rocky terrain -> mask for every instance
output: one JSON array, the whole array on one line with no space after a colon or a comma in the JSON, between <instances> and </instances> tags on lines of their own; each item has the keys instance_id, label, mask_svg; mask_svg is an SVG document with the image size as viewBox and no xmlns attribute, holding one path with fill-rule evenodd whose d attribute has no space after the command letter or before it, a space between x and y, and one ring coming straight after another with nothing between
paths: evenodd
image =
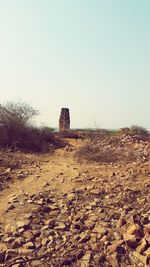
<instances>
[{"instance_id":1,"label":"rocky terrain","mask_svg":"<svg viewBox=\"0 0 150 267\"><path fill-rule=\"evenodd\" d=\"M8 164L1 167L1 180L3 183L2 190L0 194L0 212L1 216L0 233L0 266L15 267L31 266L36 267L42 266L45 267L49 266L54 267L65 266L90 267L104 266L108 267L127 266L150 266L150 174L149 143L130 140L125 139L126 147L134 152L133 147L138 147L135 160L123 161L122 159L116 162L102 163L94 162L96 163L78 162L74 156L78 148L85 143L81 141L72 141L71 146L56 151L54 155L50 155L46 154L41 156L29 155L14 156L12 167L11 165L13 156L8 160ZM7 155L3 151L3 156L0 163L2 163ZM99 146L94 141L93 146Z\"/></svg>"},{"instance_id":2,"label":"rocky terrain","mask_svg":"<svg viewBox=\"0 0 150 267\"><path fill-rule=\"evenodd\" d=\"M110 136L108 135L95 138L87 145L82 147L79 152L78 154L79 158L84 159L89 161L93 161L101 163L116 163L116 162L124 164L133 163L144 163L150 160L150 143L149 139L143 141L141 137L137 135L133 136L126 134L121 135L117 134L118 135ZM131 170L132 172L132 167Z\"/></svg>"}]
</instances>

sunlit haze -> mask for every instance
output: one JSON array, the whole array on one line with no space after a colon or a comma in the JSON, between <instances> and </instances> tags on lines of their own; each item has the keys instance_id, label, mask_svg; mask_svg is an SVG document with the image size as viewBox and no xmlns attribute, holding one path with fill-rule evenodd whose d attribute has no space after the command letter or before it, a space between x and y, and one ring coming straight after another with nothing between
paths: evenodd
<instances>
[{"instance_id":1,"label":"sunlit haze","mask_svg":"<svg viewBox=\"0 0 150 267\"><path fill-rule=\"evenodd\" d=\"M127 0L123 1L117 0L28 0L0 0L0 88L1 103L20 100L28 103L41 112L37 120L38 125L42 123L52 127L57 127L61 107L70 107L71 121L71 127L75 128L96 127L114 129L133 125L139 125L150 129L150 80L149 76L150 70L150 0Z\"/></svg>"}]
</instances>

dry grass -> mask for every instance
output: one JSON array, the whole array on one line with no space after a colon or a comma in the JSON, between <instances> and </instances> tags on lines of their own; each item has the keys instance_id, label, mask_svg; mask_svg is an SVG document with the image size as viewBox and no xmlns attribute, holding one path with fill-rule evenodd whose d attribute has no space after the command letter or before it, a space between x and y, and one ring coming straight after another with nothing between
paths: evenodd
<instances>
[{"instance_id":1,"label":"dry grass","mask_svg":"<svg viewBox=\"0 0 150 267\"><path fill-rule=\"evenodd\" d=\"M83 159L87 161L94 162L109 163L117 161L117 157L112 150L104 149L94 148L89 145L87 145L85 146L80 148L77 153L76 155L79 161L83 160Z\"/></svg>"},{"instance_id":2,"label":"dry grass","mask_svg":"<svg viewBox=\"0 0 150 267\"><path fill-rule=\"evenodd\" d=\"M121 131L113 135L109 133L105 132L95 136L95 135L91 138L89 143L79 149L76 154L78 160L80 161L85 160L91 162L109 163L122 162L127 163L134 162L138 160L147 160L150 155L149 136L149 132L144 129L145 128L139 127L133 127L129 129L128 133Z\"/></svg>"}]
</instances>

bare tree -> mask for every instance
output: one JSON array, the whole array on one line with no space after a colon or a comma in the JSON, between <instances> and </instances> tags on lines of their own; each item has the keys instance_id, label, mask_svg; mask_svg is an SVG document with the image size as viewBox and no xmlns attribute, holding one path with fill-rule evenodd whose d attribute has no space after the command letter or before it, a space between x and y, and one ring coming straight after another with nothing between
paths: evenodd
<instances>
[{"instance_id":1,"label":"bare tree","mask_svg":"<svg viewBox=\"0 0 150 267\"><path fill-rule=\"evenodd\" d=\"M11 121L17 121L22 124L26 124L33 116L38 115L39 112L32 107L30 105L23 102L9 102L4 106L5 105L0 105L0 122L5 125L6 124Z\"/></svg>"},{"instance_id":2,"label":"bare tree","mask_svg":"<svg viewBox=\"0 0 150 267\"><path fill-rule=\"evenodd\" d=\"M33 125L31 120L34 116L39 114L39 112L26 103L20 102L10 102L5 105L0 105L0 147L9 147L12 149L17 149L27 151L44 152L49 151L53 152L54 148L65 147L67 143L63 141L56 138L52 132L52 129L48 127L42 127L38 128Z\"/></svg>"},{"instance_id":3,"label":"bare tree","mask_svg":"<svg viewBox=\"0 0 150 267\"><path fill-rule=\"evenodd\" d=\"M9 102L5 105L1 105L0 103L0 121L1 127L3 127L6 131L8 138L8 145L13 145L18 141L21 134L27 126L28 126L29 122L33 116L38 115L39 112L32 107L30 105L23 102Z\"/></svg>"}]
</instances>

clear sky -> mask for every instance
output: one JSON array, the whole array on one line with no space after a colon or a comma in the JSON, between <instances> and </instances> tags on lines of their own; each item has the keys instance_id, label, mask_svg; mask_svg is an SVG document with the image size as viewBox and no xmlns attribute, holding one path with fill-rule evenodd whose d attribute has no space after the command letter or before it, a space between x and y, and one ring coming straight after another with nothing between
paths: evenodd
<instances>
[{"instance_id":1,"label":"clear sky","mask_svg":"<svg viewBox=\"0 0 150 267\"><path fill-rule=\"evenodd\" d=\"M37 122L56 128L61 107L70 107L72 127L88 127L117 128L136 124L150 129L150 7L150 0L144 0L0 0L0 100L2 104L8 101L21 100L30 104L41 112Z\"/></svg>"}]
</instances>

